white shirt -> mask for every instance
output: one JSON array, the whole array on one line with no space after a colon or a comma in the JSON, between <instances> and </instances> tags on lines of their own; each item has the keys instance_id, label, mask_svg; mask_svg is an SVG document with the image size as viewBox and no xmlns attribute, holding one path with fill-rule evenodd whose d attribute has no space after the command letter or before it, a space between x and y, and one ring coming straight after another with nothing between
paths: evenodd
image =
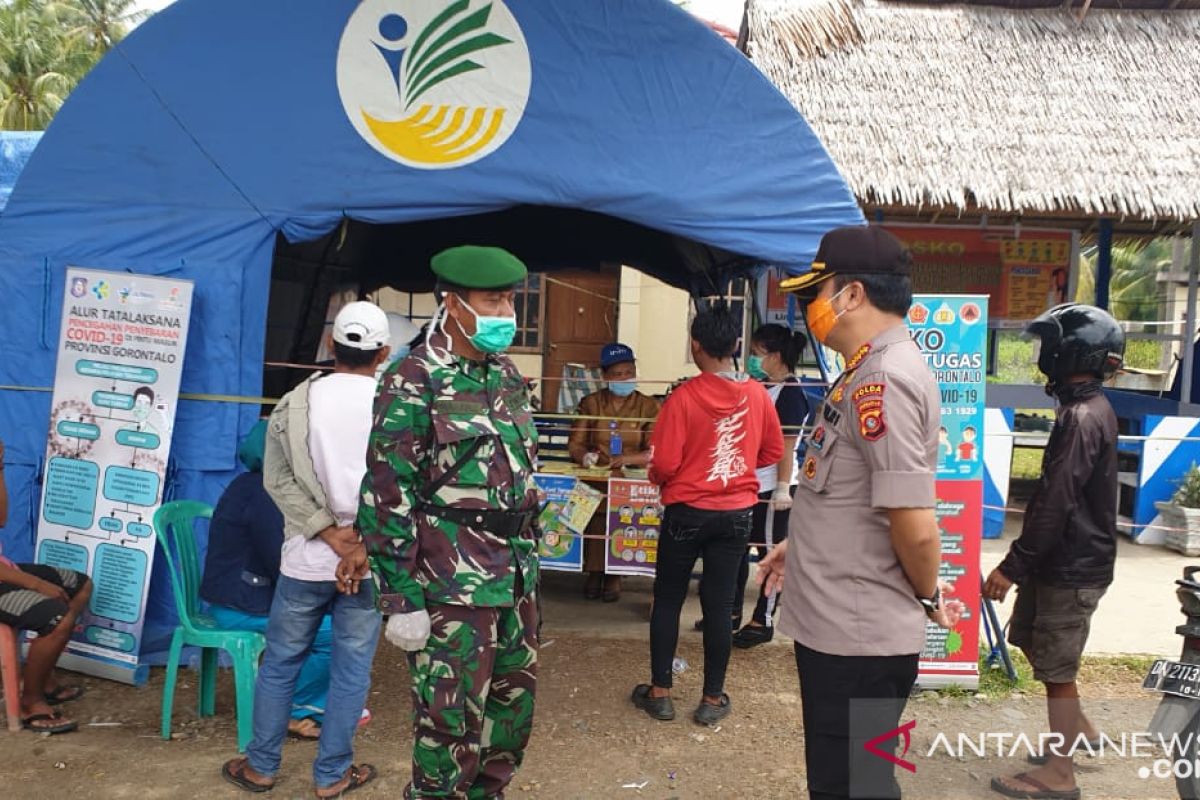
<instances>
[{"instance_id":1,"label":"white shirt","mask_svg":"<svg viewBox=\"0 0 1200 800\"><path fill-rule=\"evenodd\" d=\"M309 449L315 473L325 492L328 507L340 527L351 524L357 515L361 484L366 470L366 454L371 426L376 383L373 377L346 373L333 373L314 382L309 389ZM306 540L298 535L285 539L281 557L280 573L297 580L314 581L334 581L336 568L340 560L330 545L318 537Z\"/></svg>"},{"instance_id":2,"label":"white shirt","mask_svg":"<svg viewBox=\"0 0 1200 800\"><path fill-rule=\"evenodd\" d=\"M756 472L759 484L759 494L775 491L778 480L778 462L765 467L758 468ZM773 403L777 403L785 385L782 381L766 386L767 392ZM799 480L799 470L796 457L797 448L793 446L793 464L791 486L797 485ZM795 436L794 432L785 432L785 436Z\"/></svg>"}]
</instances>

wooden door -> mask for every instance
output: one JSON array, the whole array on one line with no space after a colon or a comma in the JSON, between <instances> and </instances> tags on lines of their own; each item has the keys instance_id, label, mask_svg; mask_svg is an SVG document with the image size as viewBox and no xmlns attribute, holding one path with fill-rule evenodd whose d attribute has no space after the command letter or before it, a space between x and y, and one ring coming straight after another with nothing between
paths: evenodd
<instances>
[{"instance_id":1,"label":"wooden door","mask_svg":"<svg viewBox=\"0 0 1200 800\"><path fill-rule=\"evenodd\" d=\"M548 273L545 277L545 316L547 348L544 355L542 405L543 409L550 412L557 411L563 367L571 362L596 367L602 345L616 341L619 271L615 269L600 271L563 271Z\"/></svg>"}]
</instances>

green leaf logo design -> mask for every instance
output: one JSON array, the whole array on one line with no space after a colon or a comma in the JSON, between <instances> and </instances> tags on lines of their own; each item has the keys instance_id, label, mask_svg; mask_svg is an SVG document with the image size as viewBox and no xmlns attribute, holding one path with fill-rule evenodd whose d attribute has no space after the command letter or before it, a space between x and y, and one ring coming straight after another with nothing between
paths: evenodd
<instances>
[{"instance_id":1,"label":"green leaf logo design","mask_svg":"<svg viewBox=\"0 0 1200 800\"><path fill-rule=\"evenodd\" d=\"M961 651L963 647L963 637L957 630L952 630L948 632L946 639L946 651L948 655L953 655Z\"/></svg>"},{"instance_id":2,"label":"green leaf logo design","mask_svg":"<svg viewBox=\"0 0 1200 800\"><path fill-rule=\"evenodd\" d=\"M404 107L410 109L420 97L436 86L455 77L482 69L482 65L468 57L484 50L511 43L510 39L485 30L492 8L491 2L473 12L469 11L470 0L456 0L430 22L421 32L405 56L403 75Z\"/></svg>"}]
</instances>

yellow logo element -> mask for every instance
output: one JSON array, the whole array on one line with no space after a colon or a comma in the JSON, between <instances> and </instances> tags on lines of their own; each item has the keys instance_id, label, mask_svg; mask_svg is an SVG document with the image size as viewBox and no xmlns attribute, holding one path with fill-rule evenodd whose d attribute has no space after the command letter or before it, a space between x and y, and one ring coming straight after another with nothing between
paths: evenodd
<instances>
[{"instance_id":1,"label":"yellow logo element","mask_svg":"<svg viewBox=\"0 0 1200 800\"><path fill-rule=\"evenodd\" d=\"M466 165L493 153L512 135L523 116L532 80L528 48L515 18L500 0L364 0L349 19L339 47L337 81L343 105L351 124L376 150L396 161L415 168L442 169Z\"/></svg>"}]
</instances>

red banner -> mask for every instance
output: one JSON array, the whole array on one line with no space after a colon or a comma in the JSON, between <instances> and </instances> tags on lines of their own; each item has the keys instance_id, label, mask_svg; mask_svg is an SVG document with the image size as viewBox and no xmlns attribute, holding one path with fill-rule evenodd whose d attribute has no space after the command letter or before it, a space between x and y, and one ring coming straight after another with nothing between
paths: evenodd
<instances>
[{"instance_id":1,"label":"red banner","mask_svg":"<svg viewBox=\"0 0 1200 800\"><path fill-rule=\"evenodd\" d=\"M937 683L956 683L952 679L970 677L972 684L978 673L980 615L981 611L980 580L981 531L983 486L981 481L948 479L937 481L937 516L942 548L941 581L953 587L945 597L963 602L967 609L954 629L947 631L931 623L927 624L926 643L920 662L920 674L923 679L929 676L944 676L951 678Z\"/></svg>"}]
</instances>

